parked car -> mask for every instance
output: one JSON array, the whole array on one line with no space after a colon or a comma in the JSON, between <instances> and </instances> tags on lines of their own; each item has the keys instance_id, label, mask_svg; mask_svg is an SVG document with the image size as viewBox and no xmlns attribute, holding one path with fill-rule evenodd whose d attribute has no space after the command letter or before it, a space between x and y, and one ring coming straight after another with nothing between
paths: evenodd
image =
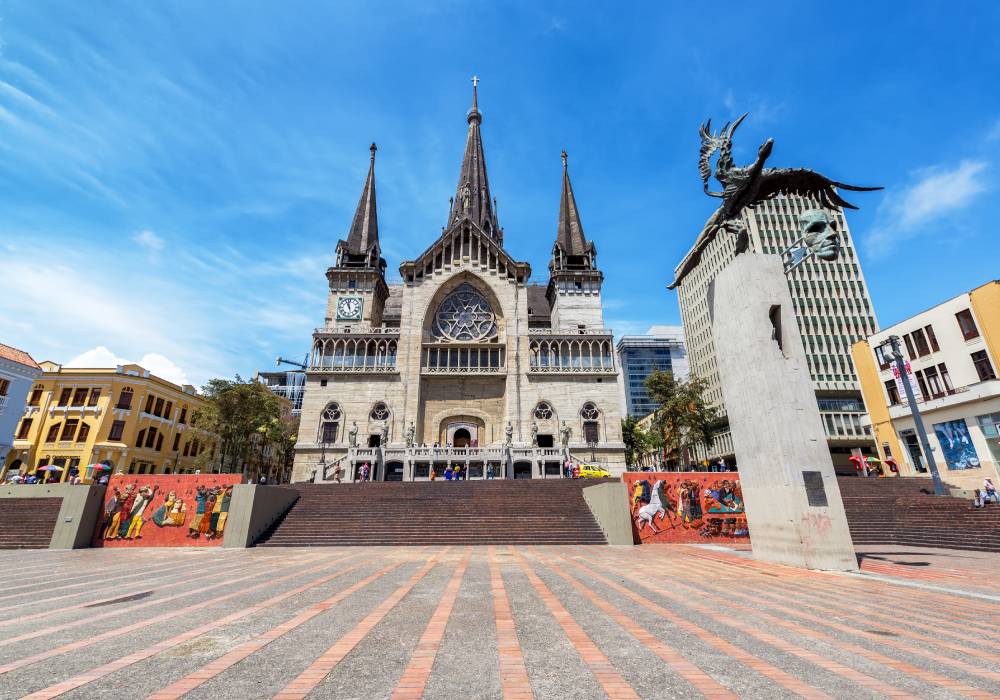
<instances>
[{"instance_id":1,"label":"parked car","mask_svg":"<svg viewBox=\"0 0 1000 700\"><path fill-rule=\"evenodd\" d=\"M601 466L581 464L579 468L579 478L611 478L611 473Z\"/></svg>"}]
</instances>

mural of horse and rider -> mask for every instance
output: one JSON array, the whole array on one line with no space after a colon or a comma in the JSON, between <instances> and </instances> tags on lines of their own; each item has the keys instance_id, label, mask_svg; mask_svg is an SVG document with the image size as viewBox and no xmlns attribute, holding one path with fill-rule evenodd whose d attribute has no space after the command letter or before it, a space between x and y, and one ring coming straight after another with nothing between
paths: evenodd
<instances>
[{"instance_id":1,"label":"mural of horse and rider","mask_svg":"<svg viewBox=\"0 0 1000 700\"><path fill-rule=\"evenodd\" d=\"M737 475L730 473L630 472L622 475L629 493L629 504L635 539L641 543L683 543L706 542L749 543L749 537L742 493Z\"/></svg>"}]
</instances>

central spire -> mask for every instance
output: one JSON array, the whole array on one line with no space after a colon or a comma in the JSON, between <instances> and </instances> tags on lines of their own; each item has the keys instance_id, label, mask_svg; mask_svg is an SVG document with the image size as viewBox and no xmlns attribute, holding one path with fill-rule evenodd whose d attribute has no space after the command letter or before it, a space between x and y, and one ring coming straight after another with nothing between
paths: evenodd
<instances>
[{"instance_id":1,"label":"central spire","mask_svg":"<svg viewBox=\"0 0 1000 700\"><path fill-rule=\"evenodd\" d=\"M491 195L486 170L485 158L480 127L483 118L478 108L478 77L474 75L472 105L467 114L468 129L467 140L456 192L447 224L450 226L465 218L473 221L489 235L502 241L502 234L497 219L494 202Z\"/></svg>"}]
</instances>

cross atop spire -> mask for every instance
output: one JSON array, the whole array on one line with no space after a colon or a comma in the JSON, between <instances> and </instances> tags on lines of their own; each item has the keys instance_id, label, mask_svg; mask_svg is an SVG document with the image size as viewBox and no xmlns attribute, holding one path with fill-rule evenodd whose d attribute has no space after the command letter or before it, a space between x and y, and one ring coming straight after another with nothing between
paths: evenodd
<instances>
[{"instance_id":1,"label":"cross atop spire","mask_svg":"<svg viewBox=\"0 0 1000 700\"><path fill-rule=\"evenodd\" d=\"M467 115L467 119L470 125L474 119L481 123L482 119L482 116L478 109L478 101L477 86L480 79L475 74L472 78L473 88L473 93L472 106Z\"/></svg>"}]
</instances>

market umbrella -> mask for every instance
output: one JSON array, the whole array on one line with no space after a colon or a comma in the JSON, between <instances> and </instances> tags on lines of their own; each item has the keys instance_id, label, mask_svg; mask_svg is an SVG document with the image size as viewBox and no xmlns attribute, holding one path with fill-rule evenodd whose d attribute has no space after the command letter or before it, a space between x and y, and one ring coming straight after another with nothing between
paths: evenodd
<instances>
[{"instance_id":1,"label":"market umbrella","mask_svg":"<svg viewBox=\"0 0 1000 700\"><path fill-rule=\"evenodd\" d=\"M55 465L50 464L40 468L40 470L54 472L59 471L63 471L63 468Z\"/></svg>"},{"instance_id":2,"label":"market umbrella","mask_svg":"<svg viewBox=\"0 0 1000 700\"><path fill-rule=\"evenodd\" d=\"M877 458L872 456L868 456L870 457L867 457L867 462L870 463L879 463L882 461Z\"/></svg>"}]
</instances>

